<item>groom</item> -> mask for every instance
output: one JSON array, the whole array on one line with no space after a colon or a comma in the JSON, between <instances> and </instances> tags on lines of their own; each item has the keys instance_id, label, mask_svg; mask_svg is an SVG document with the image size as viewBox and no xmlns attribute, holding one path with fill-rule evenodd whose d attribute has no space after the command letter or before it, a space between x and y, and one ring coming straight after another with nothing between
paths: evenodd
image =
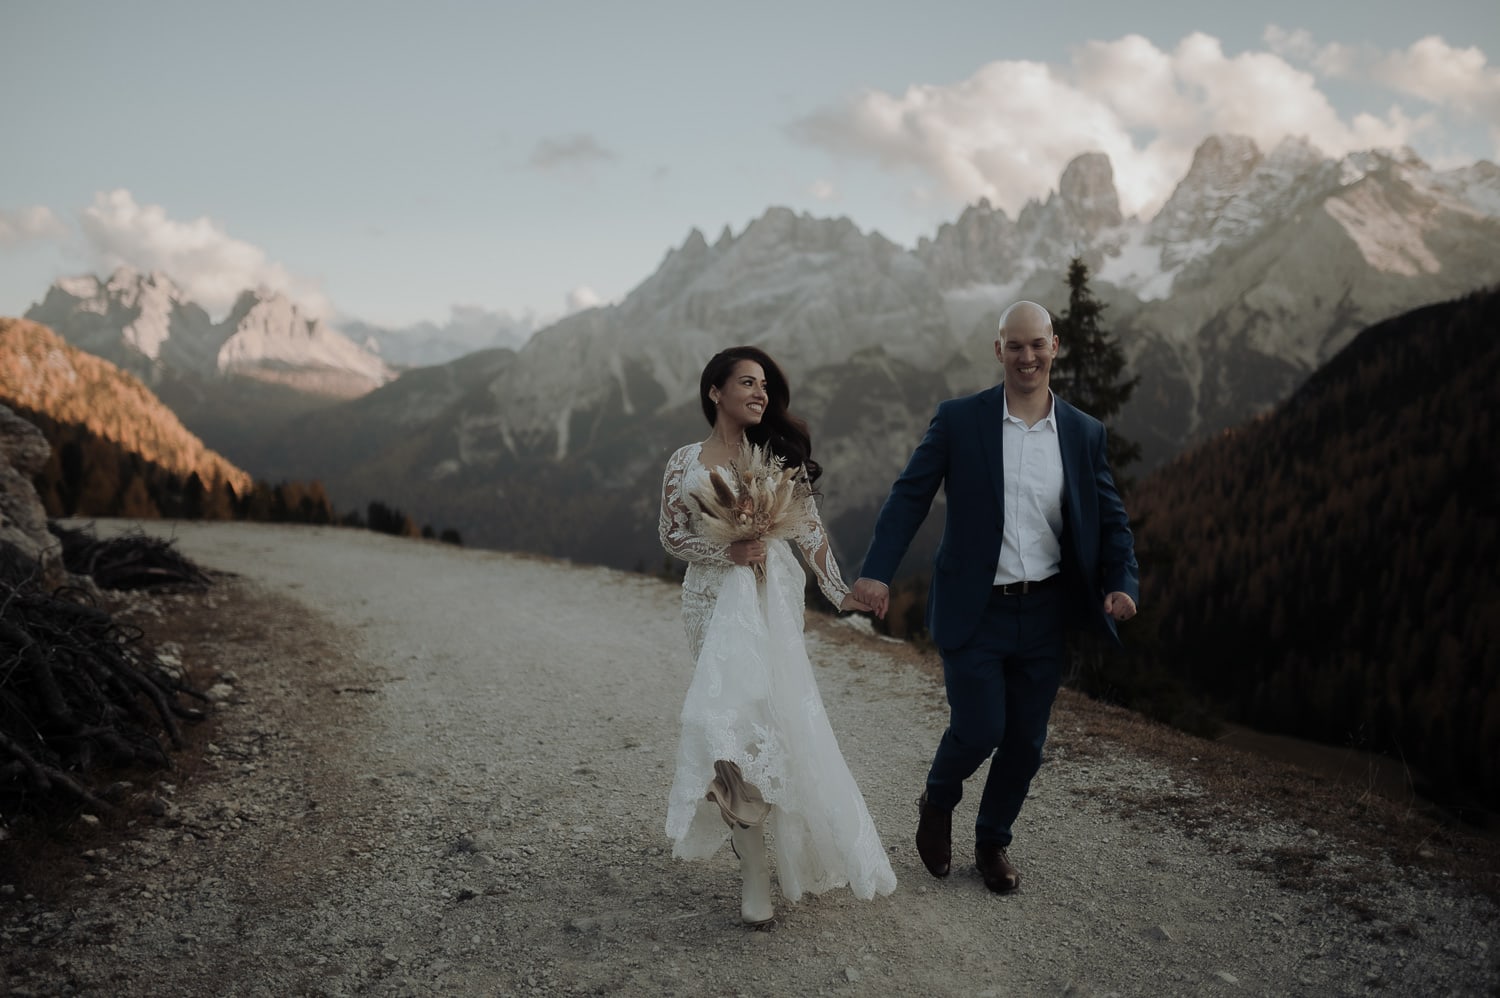
<instances>
[{"instance_id":1,"label":"groom","mask_svg":"<svg viewBox=\"0 0 1500 998\"><path fill-rule=\"evenodd\" d=\"M883 618L889 606L888 584L941 485L948 505L942 541L936 553L927 611L928 629L942 656L951 719L937 749L919 804L917 849L930 874L946 877L951 865L951 812L961 799L964 781L993 755L976 818L975 862L989 890L1006 894L1018 888L1021 876L1007 855L1014 823L1040 762L1050 710L1060 683L1066 628L1100 628L1118 642L1116 623L1136 615L1138 572L1128 518L1106 459L1106 432L1101 423L1051 393L1048 380L1060 345L1046 308L1020 300L1003 313L994 350L1004 369L1004 383L974 395L942 402L884 504L854 594Z\"/></svg>"}]
</instances>

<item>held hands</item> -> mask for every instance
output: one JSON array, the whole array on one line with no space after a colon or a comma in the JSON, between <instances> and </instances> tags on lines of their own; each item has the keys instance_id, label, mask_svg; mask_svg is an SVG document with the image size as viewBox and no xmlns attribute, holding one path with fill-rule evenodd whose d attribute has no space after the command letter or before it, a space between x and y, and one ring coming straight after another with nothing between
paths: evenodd
<instances>
[{"instance_id":1,"label":"held hands","mask_svg":"<svg viewBox=\"0 0 1500 998\"><path fill-rule=\"evenodd\" d=\"M1124 592L1110 592L1105 598L1103 608L1105 613L1117 621L1125 621L1136 615L1137 611L1136 605L1130 596Z\"/></svg>"},{"instance_id":2,"label":"held hands","mask_svg":"<svg viewBox=\"0 0 1500 998\"><path fill-rule=\"evenodd\" d=\"M884 583L872 579L861 577L854 584L850 598L862 604L878 618L884 619L889 608L889 587Z\"/></svg>"},{"instance_id":3,"label":"held hands","mask_svg":"<svg viewBox=\"0 0 1500 998\"><path fill-rule=\"evenodd\" d=\"M742 566L764 565L766 557L766 546L764 541L755 539L737 541L730 543L728 550L728 556L734 564Z\"/></svg>"},{"instance_id":4,"label":"held hands","mask_svg":"<svg viewBox=\"0 0 1500 998\"><path fill-rule=\"evenodd\" d=\"M740 566L764 565L766 558L766 544L761 540L742 540L733 542L728 546L728 556L733 563ZM840 612L875 612L875 607L871 601L859 598L857 594L860 583L865 583L877 587L881 593L879 615L884 617L885 587L879 583L874 583L869 580L861 580L856 585L856 591L844 597L839 606Z\"/></svg>"},{"instance_id":5,"label":"held hands","mask_svg":"<svg viewBox=\"0 0 1500 998\"><path fill-rule=\"evenodd\" d=\"M843 598L838 608L840 612L873 612L873 608L868 604L856 599L851 593Z\"/></svg>"}]
</instances>

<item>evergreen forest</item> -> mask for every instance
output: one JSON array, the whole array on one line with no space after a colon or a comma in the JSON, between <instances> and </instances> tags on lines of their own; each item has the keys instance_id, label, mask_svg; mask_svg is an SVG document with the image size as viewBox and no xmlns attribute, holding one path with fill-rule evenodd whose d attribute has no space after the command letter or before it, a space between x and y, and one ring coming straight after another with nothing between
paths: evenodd
<instances>
[{"instance_id":1,"label":"evergreen forest","mask_svg":"<svg viewBox=\"0 0 1500 998\"><path fill-rule=\"evenodd\" d=\"M1143 604L1154 626L1136 657L1206 696L1224 716L1257 728L1386 753L1407 762L1416 789L1457 810L1500 812L1500 469L1495 386L1500 380L1500 291L1492 290L1417 310L1367 329L1273 412L1213 440L1151 474L1129 498L1143 573Z\"/></svg>"}]
</instances>

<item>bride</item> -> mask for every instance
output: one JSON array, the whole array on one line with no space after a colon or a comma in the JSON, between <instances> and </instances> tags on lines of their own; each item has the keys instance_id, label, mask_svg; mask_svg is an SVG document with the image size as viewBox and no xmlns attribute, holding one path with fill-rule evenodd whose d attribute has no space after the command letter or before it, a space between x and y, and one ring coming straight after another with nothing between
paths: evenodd
<instances>
[{"instance_id":1,"label":"bride","mask_svg":"<svg viewBox=\"0 0 1500 998\"><path fill-rule=\"evenodd\" d=\"M845 885L863 900L894 891L896 880L860 792L841 755L818 692L803 642L804 575L786 540L741 540L726 545L704 537L701 510L690 496L706 487L711 469L725 468L745 456L751 445L766 446L790 468L800 468L809 488L819 475L805 423L788 412L789 386L776 362L755 347L738 347L720 352L706 366L700 380L700 401L712 431L706 440L679 448L669 460L664 479L658 534L666 551L689 563L683 583L683 620L696 667L681 713L682 728L665 827L678 858L710 858L729 837L742 866L742 921L760 926L774 919L765 835L769 831L781 893L789 901ZM842 610L869 610L848 594L810 494L806 529L795 541L827 599Z\"/></svg>"}]
</instances>

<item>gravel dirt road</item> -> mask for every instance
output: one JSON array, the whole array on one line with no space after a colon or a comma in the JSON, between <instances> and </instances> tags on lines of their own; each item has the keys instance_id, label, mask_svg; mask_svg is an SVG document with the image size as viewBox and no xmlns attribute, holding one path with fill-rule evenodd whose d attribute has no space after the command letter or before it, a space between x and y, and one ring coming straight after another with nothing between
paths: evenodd
<instances>
[{"instance_id":1,"label":"gravel dirt road","mask_svg":"<svg viewBox=\"0 0 1500 998\"><path fill-rule=\"evenodd\" d=\"M215 687L216 713L193 761L142 792L150 805L126 822L81 823L44 857L66 889L0 883L0 990L13 995L970 995L1484 995L1497 993L1497 908L1443 875L1347 860L1365 873L1334 891L1288 886L1283 864L1312 858L1338 869L1347 851L1339 839L1247 805L1210 823L1191 818L1204 792L1192 776L1098 739L1064 698L1012 852L1025 884L1013 897L988 894L967 858L972 799L955 816L955 874L940 882L925 873L911 843L921 782L946 716L941 686L905 650L834 618L810 617L808 643L828 713L900 880L894 895L863 903L841 890L785 906L768 932L739 924L737 864L727 848L710 862L674 862L662 829L680 704L690 677L675 585L639 575L341 529L241 524L145 523L203 566L232 574L208 593L133 599L126 611ZM1145 799L1178 801L1181 811L1131 806ZM130 525L99 521L101 536Z\"/></svg>"}]
</instances>

